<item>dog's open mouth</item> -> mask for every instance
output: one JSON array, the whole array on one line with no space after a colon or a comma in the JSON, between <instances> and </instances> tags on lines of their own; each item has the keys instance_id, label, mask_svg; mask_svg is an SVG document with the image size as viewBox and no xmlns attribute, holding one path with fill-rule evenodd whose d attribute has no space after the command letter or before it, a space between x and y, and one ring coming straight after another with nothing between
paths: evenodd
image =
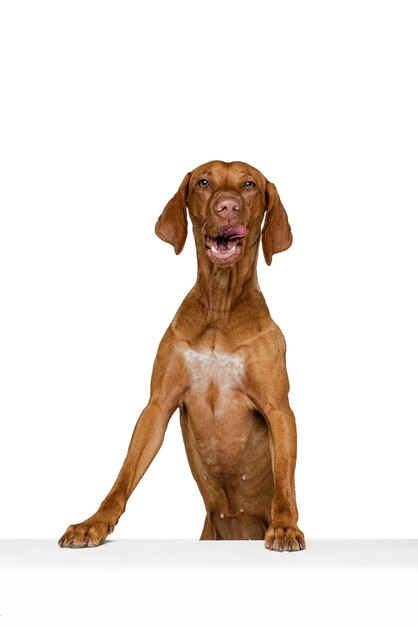
<instances>
[{"instance_id":1,"label":"dog's open mouth","mask_svg":"<svg viewBox=\"0 0 418 626\"><path fill-rule=\"evenodd\" d=\"M244 224L236 227L222 227L216 237L206 237L206 250L210 259L218 263L229 263L234 260L240 253L241 249L240 240L244 238L246 234L246 228Z\"/></svg>"}]
</instances>

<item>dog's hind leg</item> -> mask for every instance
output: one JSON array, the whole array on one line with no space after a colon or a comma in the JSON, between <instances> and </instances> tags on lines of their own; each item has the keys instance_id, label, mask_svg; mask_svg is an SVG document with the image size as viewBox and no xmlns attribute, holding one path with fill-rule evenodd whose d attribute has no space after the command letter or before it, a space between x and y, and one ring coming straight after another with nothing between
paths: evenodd
<instances>
[{"instance_id":1,"label":"dog's hind leg","mask_svg":"<svg viewBox=\"0 0 418 626\"><path fill-rule=\"evenodd\" d=\"M200 540L215 540L216 538L216 533L215 529L211 523L210 519L208 515L206 515L203 529L200 538Z\"/></svg>"}]
</instances>

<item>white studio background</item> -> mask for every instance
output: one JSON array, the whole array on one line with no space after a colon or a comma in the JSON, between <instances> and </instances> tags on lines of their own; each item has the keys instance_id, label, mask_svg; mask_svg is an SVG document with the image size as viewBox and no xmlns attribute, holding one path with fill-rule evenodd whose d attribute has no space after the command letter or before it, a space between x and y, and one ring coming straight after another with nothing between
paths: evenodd
<instances>
[{"instance_id":1,"label":"white studio background","mask_svg":"<svg viewBox=\"0 0 418 626\"><path fill-rule=\"evenodd\" d=\"M292 404L300 431L297 488L301 527L308 537L411 537L417 534L418 512L416 489L417 392L416 387L417 154L416 27L413 2L290 2L244 1L66 2L2 1L0 9L1 322L0 469L2 475L0 537L59 537L68 525L92 514L112 485L123 460L136 419L148 400L150 373L159 340L196 276L194 244L190 237L181 256L154 236L154 222L188 170L210 159L247 161L277 184L294 232L294 247L275 258L270 268L259 262L260 283L273 316L286 335ZM177 418L174 414L162 449L131 499L114 537L199 537L204 517L203 504L187 465Z\"/></svg>"}]
</instances>

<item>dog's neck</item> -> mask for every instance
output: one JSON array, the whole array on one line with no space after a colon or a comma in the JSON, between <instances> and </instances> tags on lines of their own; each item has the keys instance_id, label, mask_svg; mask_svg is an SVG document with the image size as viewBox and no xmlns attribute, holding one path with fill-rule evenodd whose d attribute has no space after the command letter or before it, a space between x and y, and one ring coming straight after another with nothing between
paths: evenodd
<instances>
[{"instance_id":1,"label":"dog's neck","mask_svg":"<svg viewBox=\"0 0 418 626\"><path fill-rule=\"evenodd\" d=\"M251 250L247 248L242 257L237 260L235 264L230 267L221 267L211 262L204 251L198 250L198 275L195 288L205 309L212 314L222 314L230 312L246 298L250 298L252 293L260 291L257 275L257 255L258 247Z\"/></svg>"}]
</instances>

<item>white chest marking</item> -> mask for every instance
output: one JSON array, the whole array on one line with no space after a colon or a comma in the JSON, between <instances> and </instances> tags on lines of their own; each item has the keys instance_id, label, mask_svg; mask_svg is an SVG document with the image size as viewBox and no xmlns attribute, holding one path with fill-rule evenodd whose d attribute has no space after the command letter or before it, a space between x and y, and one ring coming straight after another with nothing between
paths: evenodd
<instances>
[{"instance_id":1,"label":"white chest marking","mask_svg":"<svg viewBox=\"0 0 418 626\"><path fill-rule=\"evenodd\" d=\"M207 388L210 383L214 383L218 386L224 388L232 388L240 386L244 371L244 362L242 357L237 355L232 355L210 350L198 352L192 349L188 349L183 353L190 377L192 385L200 387Z\"/></svg>"}]
</instances>

